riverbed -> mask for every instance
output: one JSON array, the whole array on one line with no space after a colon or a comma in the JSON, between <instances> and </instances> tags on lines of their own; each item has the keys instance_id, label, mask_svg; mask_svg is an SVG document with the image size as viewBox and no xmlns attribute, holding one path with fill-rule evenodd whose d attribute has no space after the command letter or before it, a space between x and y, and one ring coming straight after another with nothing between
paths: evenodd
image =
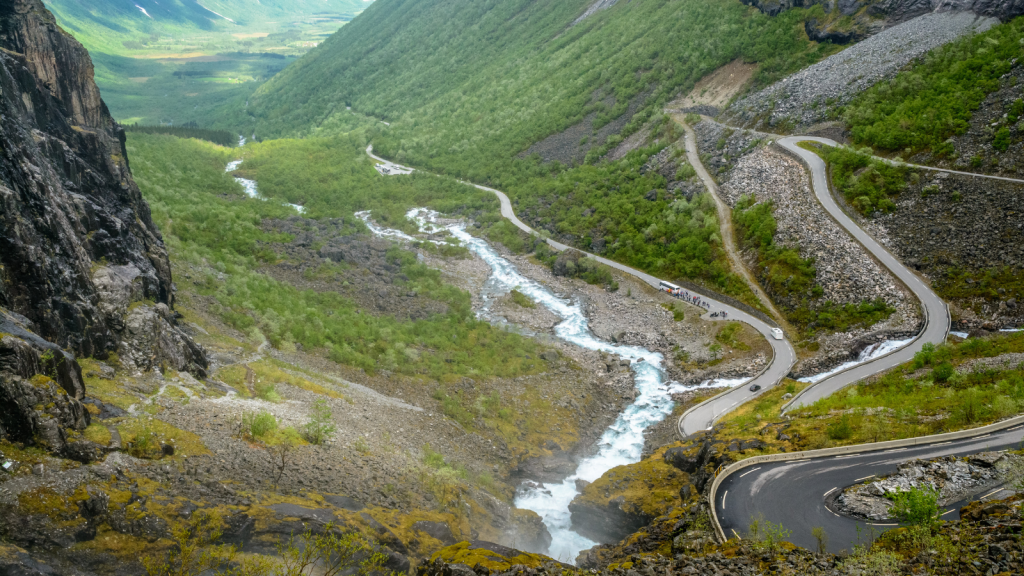
<instances>
[{"instance_id":1,"label":"riverbed","mask_svg":"<svg viewBox=\"0 0 1024 576\"><path fill-rule=\"evenodd\" d=\"M414 209L407 216L419 223L422 232L432 234L444 230L459 241L490 267L491 273L482 290L484 305L478 314L491 320L488 302L515 289L553 313L561 320L553 329L557 338L582 348L606 352L630 361L636 397L599 439L596 453L580 461L575 472L559 483L525 485L517 491L515 506L532 510L540 515L552 536L548 555L564 562L573 562L580 552L597 544L573 531L568 505L577 494L576 479L592 482L613 467L638 462L641 458L644 442L643 430L661 421L672 412L674 405L671 395L680 391L677 386L665 386L666 379L662 355L642 347L615 344L599 338L592 333L580 302L558 296L541 284L520 273L515 266L486 242L469 234L462 223L439 223L438 214L424 209ZM413 237L400 231L383 228L372 221L367 211L357 214L375 235L400 240L413 241ZM702 386L731 385L732 381L706 382Z\"/></svg>"}]
</instances>

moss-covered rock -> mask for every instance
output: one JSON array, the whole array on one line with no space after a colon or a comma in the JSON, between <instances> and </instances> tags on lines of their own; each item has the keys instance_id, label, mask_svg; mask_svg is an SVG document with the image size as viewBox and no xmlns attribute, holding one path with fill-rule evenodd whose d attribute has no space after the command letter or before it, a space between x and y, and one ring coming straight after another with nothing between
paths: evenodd
<instances>
[{"instance_id":1,"label":"moss-covered rock","mask_svg":"<svg viewBox=\"0 0 1024 576\"><path fill-rule=\"evenodd\" d=\"M546 556L530 553L489 542L476 540L461 542L445 548L432 555L430 559L433 563L439 561L450 564L461 564L472 567L479 565L491 570L507 570L515 565L521 565L533 568L541 566L554 560Z\"/></svg>"},{"instance_id":2,"label":"moss-covered rock","mask_svg":"<svg viewBox=\"0 0 1024 576\"><path fill-rule=\"evenodd\" d=\"M569 506L574 528L582 534L598 542L609 543L617 542L650 523L655 518L665 514L682 503L680 489L690 481L689 475L666 462L662 450L638 463L615 467L591 484L587 485Z\"/></svg>"}]
</instances>

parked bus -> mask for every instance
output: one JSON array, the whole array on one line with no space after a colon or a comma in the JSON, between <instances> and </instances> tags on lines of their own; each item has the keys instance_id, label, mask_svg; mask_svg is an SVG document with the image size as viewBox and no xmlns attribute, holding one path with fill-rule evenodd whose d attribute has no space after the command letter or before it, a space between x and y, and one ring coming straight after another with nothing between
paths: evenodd
<instances>
[{"instance_id":1,"label":"parked bus","mask_svg":"<svg viewBox=\"0 0 1024 576\"><path fill-rule=\"evenodd\" d=\"M663 290L669 293L674 293L679 291L680 287L676 285L666 281L661 281L659 286Z\"/></svg>"}]
</instances>

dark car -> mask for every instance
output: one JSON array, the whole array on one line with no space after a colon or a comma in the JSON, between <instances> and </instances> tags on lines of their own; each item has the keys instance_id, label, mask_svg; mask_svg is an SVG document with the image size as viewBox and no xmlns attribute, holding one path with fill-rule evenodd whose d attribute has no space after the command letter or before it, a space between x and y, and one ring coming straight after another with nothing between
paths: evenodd
<instances>
[{"instance_id":1,"label":"dark car","mask_svg":"<svg viewBox=\"0 0 1024 576\"><path fill-rule=\"evenodd\" d=\"M754 384L750 386L749 390L753 392L755 392L761 390L761 386L757 384Z\"/></svg>"}]
</instances>

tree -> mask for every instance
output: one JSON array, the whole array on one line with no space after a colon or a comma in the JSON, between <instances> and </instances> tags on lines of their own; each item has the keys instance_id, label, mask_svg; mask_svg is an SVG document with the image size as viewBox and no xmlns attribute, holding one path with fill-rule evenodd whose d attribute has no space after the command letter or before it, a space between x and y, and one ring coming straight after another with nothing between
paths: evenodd
<instances>
[{"instance_id":1,"label":"tree","mask_svg":"<svg viewBox=\"0 0 1024 576\"><path fill-rule=\"evenodd\" d=\"M276 490L287 466L290 461L290 457L293 449L302 443L302 439L298 433L294 428L288 427L274 432L265 443L271 456L272 465L277 469L277 474L274 481L274 489Z\"/></svg>"},{"instance_id":2,"label":"tree","mask_svg":"<svg viewBox=\"0 0 1024 576\"><path fill-rule=\"evenodd\" d=\"M314 401L312 409L310 419L304 426L304 435L307 441L313 444L320 445L327 441L336 431L336 427L333 423L333 412L330 406L326 400L321 399Z\"/></svg>"},{"instance_id":3,"label":"tree","mask_svg":"<svg viewBox=\"0 0 1024 576\"><path fill-rule=\"evenodd\" d=\"M817 543L817 553L823 554L827 552L829 538L828 535L823 527L814 527L812 530L812 535L815 539Z\"/></svg>"}]
</instances>

